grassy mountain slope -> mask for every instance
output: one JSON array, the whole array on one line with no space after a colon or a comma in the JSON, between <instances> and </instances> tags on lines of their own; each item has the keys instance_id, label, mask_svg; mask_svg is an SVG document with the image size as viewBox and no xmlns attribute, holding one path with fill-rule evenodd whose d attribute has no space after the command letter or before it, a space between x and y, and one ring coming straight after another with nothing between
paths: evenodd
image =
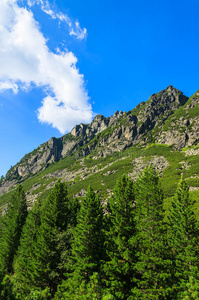
<instances>
[{"instance_id":1,"label":"grassy mountain slope","mask_svg":"<svg viewBox=\"0 0 199 300\"><path fill-rule=\"evenodd\" d=\"M27 155L15 166L9 170L0 187L0 204L5 203L11 190L20 182L24 185L30 207L38 198L44 199L59 177L68 183L69 196L82 197L89 184L105 199L110 196L114 185L117 179L122 173L126 173L134 179L146 164L152 163L160 174L165 196L169 199L173 194L176 188L177 182L182 174L187 181L194 198L199 202L199 124L198 91L189 99L178 90L170 86L168 88L150 97L148 101L141 103L130 112L117 112L108 119L98 114L90 124L81 124L74 127L71 132L59 139L52 138Z\"/></svg>"}]
</instances>

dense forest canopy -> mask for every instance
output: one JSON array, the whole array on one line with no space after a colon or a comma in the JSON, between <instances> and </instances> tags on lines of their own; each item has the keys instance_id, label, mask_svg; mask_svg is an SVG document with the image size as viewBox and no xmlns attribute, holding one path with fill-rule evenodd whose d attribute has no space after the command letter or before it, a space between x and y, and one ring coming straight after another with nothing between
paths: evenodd
<instances>
[{"instance_id":1,"label":"dense forest canopy","mask_svg":"<svg viewBox=\"0 0 199 300\"><path fill-rule=\"evenodd\" d=\"M0 293L0 299L105 299L199 299L199 293L199 234L198 223L194 209L194 203L189 194L189 189L185 181L181 178L174 196L169 204L165 205L164 195L159 182L159 178L153 167L149 166L145 168L134 182L124 173L116 184L112 195L102 207L102 201L89 185L85 196L81 202L75 198L69 199L67 192L67 185L59 180L49 194L45 201L38 200L31 210L27 210L25 194L21 185L13 192L6 209L0 220L0 274L1 278Z\"/></svg>"}]
</instances>

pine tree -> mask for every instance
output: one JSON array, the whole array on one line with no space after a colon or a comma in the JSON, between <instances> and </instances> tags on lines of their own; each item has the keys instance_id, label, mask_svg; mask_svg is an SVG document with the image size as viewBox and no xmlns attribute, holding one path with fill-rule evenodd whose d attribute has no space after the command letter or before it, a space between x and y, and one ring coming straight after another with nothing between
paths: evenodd
<instances>
[{"instance_id":1,"label":"pine tree","mask_svg":"<svg viewBox=\"0 0 199 300\"><path fill-rule=\"evenodd\" d=\"M77 220L77 224L76 228L74 232L74 242L72 246L72 251L74 258L76 262L74 267L77 272L81 274L86 281L94 272L99 272L101 266L101 262L104 258L104 243L103 220L103 212L101 204L98 195L96 195L90 186L85 197L82 201L80 211Z\"/></svg>"},{"instance_id":2,"label":"pine tree","mask_svg":"<svg viewBox=\"0 0 199 300\"><path fill-rule=\"evenodd\" d=\"M189 193L189 189L185 181L181 178L174 196L169 216L168 242L172 250L173 259L172 270L171 270L173 277L173 290L175 294L179 296L182 292L186 290L186 285L189 281L189 277L193 277L195 280L199 280L199 266L198 261L199 247L199 243L198 239L199 233L196 217L193 208L195 202L190 198Z\"/></svg>"},{"instance_id":3,"label":"pine tree","mask_svg":"<svg viewBox=\"0 0 199 300\"><path fill-rule=\"evenodd\" d=\"M13 285L10 279L10 276L9 275L5 275L5 276L0 282L0 299L3 300L16 300L16 299L15 295L13 291Z\"/></svg>"},{"instance_id":4,"label":"pine tree","mask_svg":"<svg viewBox=\"0 0 199 300\"><path fill-rule=\"evenodd\" d=\"M48 289L53 297L56 291L57 285L60 284L66 271L65 263L71 248L71 227L68 232L68 227L74 226L75 222L75 215L77 212L78 204L76 200L70 202L67 197L67 188L65 183L58 181L50 193L47 199L40 209L35 210L31 213L22 237L22 242L15 261L15 290L27 295L31 291L36 293ZM28 235L29 229L32 234L31 239ZM31 231L31 221L33 226ZM24 278L24 286L22 282Z\"/></svg>"},{"instance_id":5,"label":"pine tree","mask_svg":"<svg viewBox=\"0 0 199 300\"><path fill-rule=\"evenodd\" d=\"M33 284L32 269L34 269L34 248L36 247L37 237L40 228L41 222L41 204L39 200L38 200L30 211L26 220L26 224L24 225L20 241L20 245L14 259L13 268L14 266L14 274L13 278L14 288L15 293L20 295L22 299L23 295L30 294L30 290Z\"/></svg>"},{"instance_id":6,"label":"pine tree","mask_svg":"<svg viewBox=\"0 0 199 300\"><path fill-rule=\"evenodd\" d=\"M167 289L167 282L170 276L167 270L167 266L170 262L165 252L167 250L166 239L166 234L163 221L164 217L163 204L163 193L159 183L159 178L153 167L151 165L144 169L143 173L140 174L136 181L135 186L136 214L136 227L137 233L136 238L138 247L136 269L139 274L137 281L139 288L139 292L137 296L138 299L166 299Z\"/></svg>"},{"instance_id":7,"label":"pine tree","mask_svg":"<svg viewBox=\"0 0 199 300\"><path fill-rule=\"evenodd\" d=\"M0 244L0 271L6 274L9 274L13 272L13 265L12 267L14 256L17 251L18 247L20 243L20 238L22 231L24 225L28 214L25 194L23 189L21 185L19 185L14 193L12 194L11 201L8 203L6 213L2 219L1 229Z\"/></svg>"},{"instance_id":8,"label":"pine tree","mask_svg":"<svg viewBox=\"0 0 199 300\"><path fill-rule=\"evenodd\" d=\"M35 288L44 290L48 286L52 295L56 292L57 285L61 283L65 269L62 263L62 255L63 247L68 247L67 235L66 232L70 215L70 211L68 207L67 188L65 183L58 181L53 189L49 195L47 200L43 208L41 216L41 224L35 245L33 250L34 254L34 264L31 271L32 273L32 283Z\"/></svg>"},{"instance_id":9,"label":"pine tree","mask_svg":"<svg viewBox=\"0 0 199 300\"><path fill-rule=\"evenodd\" d=\"M110 200L109 205L109 218L110 222L109 235L109 243L108 252L110 260L106 263L105 267L107 276L107 284L111 293L115 295L119 299L125 299L131 294L131 290L133 290L136 286L134 281L136 276L134 267L135 261L135 251L136 253L135 236L136 233L135 228L135 199L133 187L133 182L124 174L117 182L114 191L113 195Z\"/></svg>"},{"instance_id":10,"label":"pine tree","mask_svg":"<svg viewBox=\"0 0 199 300\"><path fill-rule=\"evenodd\" d=\"M194 278L191 276L190 278L189 276L189 281L186 285L185 291L182 294L181 299L184 300L198 300L199 298L199 281Z\"/></svg>"},{"instance_id":11,"label":"pine tree","mask_svg":"<svg viewBox=\"0 0 199 300\"><path fill-rule=\"evenodd\" d=\"M71 267L73 271L71 277L68 282L63 284L69 289L68 293L75 293L76 290L82 282L88 283L93 274L96 273L100 276L101 272L101 263L104 259L105 255L104 243L103 220L103 212L101 204L97 194L95 194L91 187L89 187L86 194L85 198L81 201L81 207L77 219L77 225L74 231L74 240L72 246L72 254Z\"/></svg>"}]
</instances>

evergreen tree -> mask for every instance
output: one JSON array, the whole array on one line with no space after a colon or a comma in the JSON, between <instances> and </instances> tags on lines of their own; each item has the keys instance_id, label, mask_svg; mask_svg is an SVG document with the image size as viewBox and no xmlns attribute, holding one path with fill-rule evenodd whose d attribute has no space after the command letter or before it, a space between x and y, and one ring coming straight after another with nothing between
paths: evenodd
<instances>
[{"instance_id":1,"label":"evergreen tree","mask_svg":"<svg viewBox=\"0 0 199 300\"><path fill-rule=\"evenodd\" d=\"M22 237L22 242L15 261L15 272L16 272L14 280L16 290L27 295L31 291L35 293L39 293L39 291L45 291L47 287L52 297L56 291L57 285L60 284L66 271L65 262L71 247L71 227L68 234L68 227L75 226L75 217L78 207L77 201L69 201L67 197L67 188L65 183L58 181L53 188L44 204L42 205L41 210L37 207L31 213ZM33 234L30 238L28 234L30 232ZM33 225L32 229L30 228L32 223Z\"/></svg>"},{"instance_id":2,"label":"evergreen tree","mask_svg":"<svg viewBox=\"0 0 199 300\"><path fill-rule=\"evenodd\" d=\"M186 289L185 290L182 294L180 299L185 300L198 300L199 298L199 283L196 279L191 276L190 278L189 276L189 281L186 285Z\"/></svg>"},{"instance_id":3,"label":"evergreen tree","mask_svg":"<svg viewBox=\"0 0 199 300\"><path fill-rule=\"evenodd\" d=\"M17 253L14 259L14 265L13 263L14 271L13 281L14 285L14 290L16 294L20 295L21 300L23 295L28 295L33 284L32 268L34 270L34 250L36 246L37 240L37 235L38 235L41 223L41 204L39 200L38 201L30 211L26 220L26 224L24 225L20 241L20 245L18 249Z\"/></svg>"},{"instance_id":4,"label":"evergreen tree","mask_svg":"<svg viewBox=\"0 0 199 300\"><path fill-rule=\"evenodd\" d=\"M26 199L24 191L21 185L19 185L16 190L12 195L10 203L8 203L6 212L2 219L1 227L0 246L0 271L6 274L9 274L13 272L13 265L12 267L14 256L17 251L18 247L20 243L20 238L22 231L24 225L28 214L27 209Z\"/></svg>"},{"instance_id":5,"label":"evergreen tree","mask_svg":"<svg viewBox=\"0 0 199 300\"><path fill-rule=\"evenodd\" d=\"M66 293L68 298L70 293L73 294L82 282L88 283L93 274L96 273L100 276L101 274L101 263L105 256L104 242L103 221L103 212L101 204L97 194L95 194L90 186L85 197L82 201L80 211L77 218L77 225L74 231L74 240L72 246L72 253L71 268L73 272L70 279L62 285L69 289Z\"/></svg>"},{"instance_id":6,"label":"evergreen tree","mask_svg":"<svg viewBox=\"0 0 199 300\"><path fill-rule=\"evenodd\" d=\"M103 212L101 204L98 195L96 195L90 186L85 197L82 201L80 211L78 215L76 228L74 232L74 241L72 247L72 251L75 262L74 269L86 280L96 272L100 272L101 262L104 258L104 243L103 220Z\"/></svg>"},{"instance_id":7,"label":"evergreen tree","mask_svg":"<svg viewBox=\"0 0 199 300\"><path fill-rule=\"evenodd\" d=\"M174 196L169 216L168 242L172 250L173 259L172 270L171 270L173 277L173 289L175 294L179 297L182 292L186 290L186 285L189 281L189 277L193 277L195 280L199 280L198 261L199 247L199 243L198 239L199 233L197 222L195 214L193 210L193 206L195 202L190 198L189 193L189 189L185 181L181 178Z\"/></svg>"},{"instance_id":8,"label":"evergreen tree","mask_svg":"<svg viewBox=\"0 0 199 300\"><path fill-rule=\"evenodd\" d=\"M57 285L61 283L65 269L62 260L62 253L65 247L69 247L71 242L67 240L67 236L66 232L68 224L70 217L70 211L68 206L67 189L66 184L58 181L53 189L49 195L47 200L43 208L41 216L41 224L35 245L33 250L34 256L34 264L31 269L32 275L32 283L33 287L38 288L43 290L48 286L52 295L55 293Z\"/></svg>"},{"instance_id":9,"label":"evergreen tree","mask_svg":"<svg viewBox=\"0 0 199 300\"><path fill-rule=\"evenodd\" d=\"M3 300L16 300L16 299L15 295L13 291L13 285L10 279L10 276L9 275L5 275L5 276L0 282L0 299Z\"/></svg>"},{"instance_id":10,"label":"evergreen tree","mask_svg":"<svg viewBox=\"0 0 199 300\"><path fill-rule=\"evenodd\" d=\"M88 299L97 300L113 300L116 298L113 298L110 294L108 295L101 284L101 279L98 273L93 273L93 275L87 281L83 280L83 281L75 282L71 281L72 285L73 285L72 292L69 293L69 289L71 288L70 281L70 280L65 282L60 286L58 287L58 291L53 299L56 300L66 300L64 299L71 300L90 300Z\"/></svg>"},{"instance_id":11,"label":"evergreen tree","mask_svg":"<svg viewBox=\"0 0 199 300\"><path fill-rule=\"evenodd\" d=\"M135 229L135 199L133 187L133 182L124 174L117 182L116 186L115 186L113 195L110 200L109 205L109 213L110 225L108 237L109 241L108 253L110 261L106 263L105 267L108 278L107 284L111 293L115 295L119 299L126 299L132 292L130 291L135 289L135 270L134 266L135 262L135 254L136 250L135 239L136 230Z\"/></svg>"},{"instance_id":12,"label":"evergreen tree","mask_svg":"<svg viewBox=\"0 0 199 300\"><path fill-rule=\"evenodd\" d=\"M143 173L140 174L136 181L135 187L136 213L136 227L137 233L136 237L137 243L137 259L136 268L139 275L137 279L139 290L137 297L139 299L166 299L168 281L170 276L167 268L170 263L167 253L166 234L163 221L164 217L163 204L163 193L159 183L159 178L153 167L151 165L144 169Z\"/></svg>"}]
</instances>

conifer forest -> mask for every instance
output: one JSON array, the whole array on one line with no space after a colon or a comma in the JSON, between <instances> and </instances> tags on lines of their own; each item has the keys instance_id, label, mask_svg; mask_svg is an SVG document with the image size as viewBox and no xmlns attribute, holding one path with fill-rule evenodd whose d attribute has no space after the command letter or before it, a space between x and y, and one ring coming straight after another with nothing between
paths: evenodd
<instances>
[{"instance_id":1,"label":"conifer forest","mask_svg":"<svg viewBox=\"0 0 199 300\"><path fill-rule=\"evenodd\" d=\"M0 300L199 300L199 82L199 9L199 1L145 0L0 0L0 200Z\"/></svg>"},{"instance_id":2,"label":"conifer forest","mask_svg":"<svg viewBox=\"0 0 199 300\"><path fill-rule=\"evenodd\" d=\"M22 299L30 300L53 299L58 300L69 299L73 300L86 299L118 300L151 299L199 299L199 226L194 208L194 201L189 194L189 189L185 180L181 177L175 193L169 204L165 205L164 196L157 173L151 165L143 170L134 182L125 173L116 182L112 196L106 200L99 197L89 185L86 195L81 201L67 196L67 185L59 179L44 201L38 200L32 209L27 209L26 197L22 185L19 185L11 195L6 208L0 219L0 299Z\"/></svg>"}]
</instances>

